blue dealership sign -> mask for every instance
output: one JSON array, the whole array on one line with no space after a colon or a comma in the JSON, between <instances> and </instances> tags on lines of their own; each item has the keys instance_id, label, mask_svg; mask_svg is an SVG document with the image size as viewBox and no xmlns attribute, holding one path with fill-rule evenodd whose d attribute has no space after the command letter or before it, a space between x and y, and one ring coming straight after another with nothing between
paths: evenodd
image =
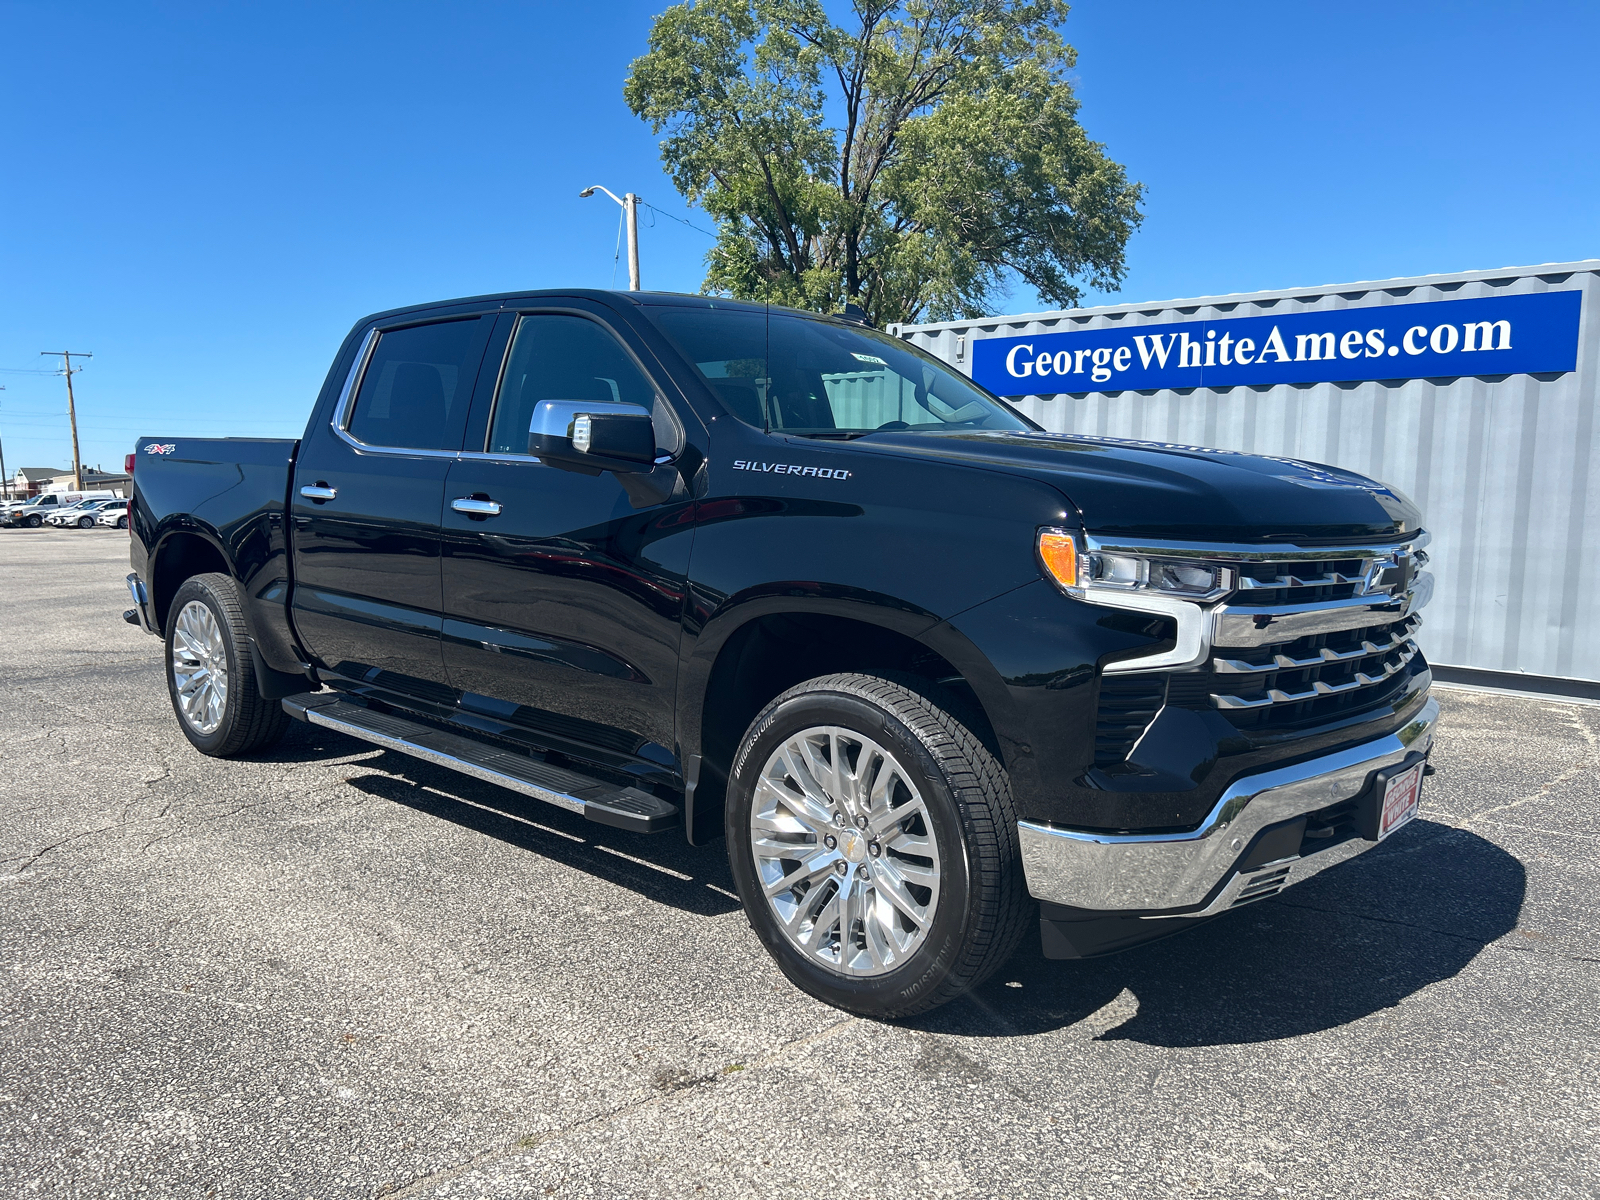
<instances>
[{"instance_id":1,"label":"blue dealership sign","mask_svg":"<svg viewBox=\"0 0 1600 1200\"><path fill-rule=\"evenodd\" d=\"M973 380L1000 396L1087 392L1558 372L1576 368L1581 292L1569 291L1140 325L978 339L972 346Z\"/></svg>"}]
</instances>

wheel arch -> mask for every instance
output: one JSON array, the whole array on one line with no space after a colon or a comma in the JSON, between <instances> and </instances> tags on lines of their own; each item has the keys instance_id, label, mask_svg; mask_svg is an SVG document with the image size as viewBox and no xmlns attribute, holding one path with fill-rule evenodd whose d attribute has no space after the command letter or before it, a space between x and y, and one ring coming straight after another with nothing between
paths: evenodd
<instances>
[{"instance_id":1,"label":"wheel arch","mask_svg":"<svg viewBox=\"0 0 1600 1200\"><path fill-rule=\"evenodd\" d=\"M689 763L685 821L689 841L701 845L720 835L728 772L739 743L750 722L771 699L806 679L842 672L876 674L922 684L967 723L1003 765L1008 765L1014 716L1005 684L974 645L934 614L878 596L840 594L797 596L792 590L747 596L722 606L704 626L685 665L679 688L680 741Z\"/></svg>"},{"instance_id":2,"label":"wheel arch","mask_svg":"<svg viewBox=\"0 0 1600 1200\"><path fill-rule=\"evenodd\" d=\"M214 531L196 523L167 531L162 535L150 557L150 579L152 618L158 631L164 634L171 602L185 581L195 575L213 572L225 574L238 581L221 541Z\"/></svg>"}]
</instances>

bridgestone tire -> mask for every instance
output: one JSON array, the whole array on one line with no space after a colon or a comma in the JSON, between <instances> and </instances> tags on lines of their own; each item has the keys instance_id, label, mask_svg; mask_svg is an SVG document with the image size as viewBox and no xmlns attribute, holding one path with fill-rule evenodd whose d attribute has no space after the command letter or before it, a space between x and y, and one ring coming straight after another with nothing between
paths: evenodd
<instances>
[{"instance_id":1,"label":"bridgestone tire","mask_svg":"<svg viewBox=\"0 0 1600 1200\"><path fill-rule=\"evenodd\" d=\"M249 754L277 742L286 731L290 719L279 701L263 698L256 679L236 583L226 574L209 573L193 576L181 585L168 610L164 640L164 666L169 695L180 728L196 750L211 757L231 757ZM174 636L180 612L193 600L208 606L221 631L226 655L228 675L227 695L221 722L211 734L201 734L185 719L178 698L173 668Z\"/></svg>"},{"instance_id":2,"label":"bridgestone tire","mask_svg":"<svg viewBox=\"0 0 1600 1200\"><path fill-rule=\"evenodd\" d=\"M859 674L837 674L807 681L778 696L756 718L739 744L727 790L726 837L733 877L752 927L790 981L811 995L845 1011L880 1019L905 1018L937 1008L981 983L1011 957L1035 913L1024 886L1015 814L1007 774L976 735L918 684ZM939 897L925 936L903 965L866 977L849 976L801 952L784 933L762 887L750 833L758 778L768 760L790 737L817 726L835 726L869 737L895 756L923 796L940 859Z\"/></svg>"}]
</instances>

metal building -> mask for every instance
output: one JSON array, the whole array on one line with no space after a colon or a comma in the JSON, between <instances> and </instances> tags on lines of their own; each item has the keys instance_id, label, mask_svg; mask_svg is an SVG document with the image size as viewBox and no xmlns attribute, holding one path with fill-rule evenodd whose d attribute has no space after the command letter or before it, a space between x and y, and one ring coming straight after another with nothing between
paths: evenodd
<instances>
[{"instance_id":1,"label":"metal building","mask_svg":"<svg viewBox=\"0 0 1600 1200\"><path fill-rule=\"evenodd\" d=\"M1579 262L906 326L889 330L954 364L1050 430L1230 449L1336 465L1376 478L1410 495L1424 511L1437 587L1420 638L1439 679L1600 697L1600 545L1600 470L1594 463L1600 373L1600 258Z\"/></svg>"}]
</instances>

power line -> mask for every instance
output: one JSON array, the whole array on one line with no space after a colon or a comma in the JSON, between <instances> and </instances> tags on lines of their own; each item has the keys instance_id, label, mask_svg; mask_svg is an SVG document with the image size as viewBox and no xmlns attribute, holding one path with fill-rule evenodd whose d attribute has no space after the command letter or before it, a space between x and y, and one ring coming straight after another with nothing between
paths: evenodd
<instances>
[{"instance_id":1,"label":"power line","mask_svg":"<svg viewBox=\"0 0 1600 1200\"><path fill-rule=\"evenodd\" d=\"M619 262L624 220L626 214L625 210L619 210L619 220L614 255L613 272L610 285L614 290L616 283L616 276Z\"/></svg>"},{"instance_id":2,"label":"power line","mask_svg":"<svg viewBox=\"0 0 1600 1200\"><path fill-rule=\"evenodd\" d=\"M687 226L710 237L716 238L720 235L704 229L684 219L659 209L655 206L641 200L639 203L662 216Z\"/></svg>"}]
</instances>

